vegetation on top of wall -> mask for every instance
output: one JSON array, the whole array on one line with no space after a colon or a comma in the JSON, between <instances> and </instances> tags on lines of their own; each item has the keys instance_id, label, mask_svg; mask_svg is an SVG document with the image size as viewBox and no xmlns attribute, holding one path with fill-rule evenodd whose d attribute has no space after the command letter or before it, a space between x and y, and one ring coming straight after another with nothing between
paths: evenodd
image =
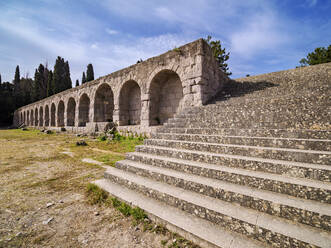
<instances>
[{"instance_id":1,"label":"vegetation on top of wall","mask_svg":"<svg viewBox=\"0 0 331 248\"><path fill-rule=\"evenodd\" d=\"M230 53L229 52L227 53L225 49L226 48L222 48L220 40L217 40L213 41L211 36L208 36L205 40L210 46L212 50L214 56L218 64L220 69L228 76L232 74L229 70L228 64L226 62L229 58Z\"/></svg>"}]
</instances>

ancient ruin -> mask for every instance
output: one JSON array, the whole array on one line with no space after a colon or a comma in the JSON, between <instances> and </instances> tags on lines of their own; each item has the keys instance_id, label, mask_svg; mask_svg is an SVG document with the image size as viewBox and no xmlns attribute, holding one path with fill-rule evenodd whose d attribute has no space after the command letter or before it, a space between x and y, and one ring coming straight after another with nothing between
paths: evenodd
<instances>
[{"instance_id":1,"label":"ancient ruin","mask_svg":"<svg viewBox=\"0 0 331 248\"><path fill-rule=\"evenodd\" d=\"M203 40L199 40L162 55L113 73L92 82L18 109L15 114L15 124L24 123L29 126L58 128L63 127L72 132L93 132L103 129L108 122L115 121L120 127L131 127L136 131L150 132L155 125L159 127L143 145L136 146L135 151L127 154L125 160L116 162L116 167L106 166L104 178L93 182L116 198L143 209L150 218L202 247L257 248L275 247L280 248L309 248L316 247L331 248L331 142L330 107L331 63L271 73L234 80L230 80L219 70L209 47Z\"/></svg>"},{"instance_id":2,"label":"ancient ruin","mask_svg":"<svg viewBox=\"0 0 331 248\"><path fill-rule=\"evenodd\" d=\"M45 127L51 129L59 129L64 126L67 131L90 133L103 130L107 123L114 122L121 127L126 127L132 131L139 133L143 132L150 133L154 126L161 125L180 111L193 106L199 106L205 103L218 92L228 79L219 69L212 56L210 48L202 38L196 41L175 49L159 56L144 61L82 85L78 87L70 89L47 98L20 108L15 113L14 124L17 126L23 124L36 127Z\"/></svg>"}]
</instances>

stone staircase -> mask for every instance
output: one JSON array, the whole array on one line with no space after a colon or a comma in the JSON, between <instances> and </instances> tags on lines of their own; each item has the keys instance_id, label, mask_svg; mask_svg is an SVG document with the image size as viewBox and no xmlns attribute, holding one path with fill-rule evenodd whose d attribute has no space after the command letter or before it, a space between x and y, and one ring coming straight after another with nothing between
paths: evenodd
<instances>
[{"instance_id":1,"label":"stone staircase","mask_svg":"<svg viewBox=\"0 0 331 248\"><path fill-rule=\"evenodd\" d=\"M331 142L330 119L330 81L331 64L310 67L261 75L232 81L209 105L189 109L176 115L132 153L127 154L126 160L117 162L116 168L110 167L105 173L105 179L94 182L116 197L144 209L152 219L165 224L167 228L180 234L203 247L331 247Z\"/></svg>"}]
</instances>

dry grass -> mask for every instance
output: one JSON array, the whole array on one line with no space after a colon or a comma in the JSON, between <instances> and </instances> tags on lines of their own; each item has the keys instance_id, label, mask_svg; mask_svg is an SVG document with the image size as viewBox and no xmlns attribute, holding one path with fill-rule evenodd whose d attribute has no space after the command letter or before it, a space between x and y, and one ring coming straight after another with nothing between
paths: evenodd
<instances>
[{"instance_id":1,"label":"dry grass","mask_svg":"<svg viewBox=\"0 0 331 248\"><path fill-rule=\"evenodd\" d=\"M88 183L103 176L104 168L99 166L81 162L81 158L93 158L113 166L117 160L124 158L124 152L134 151L134 146L142 143L137 139L128 139L115 142L100 141L95 139L83 138L89 145L84 147L76 147L75 142L82 139L72 135L58 134L48 135L35 130L26 131L16 130L0 130L0 248L9 247L60 247L86 247L161 247L161 240L168 240L172 237L161 234L157 234L153 231L144 232L142 227L138 228L132 226L132 217L125 217L116 209L105 204L99 205L91 205L85 191ZM74 152L72 157L61 152ZM50 219L49 223L44 222Z\"/></svg>"}]
</instances>

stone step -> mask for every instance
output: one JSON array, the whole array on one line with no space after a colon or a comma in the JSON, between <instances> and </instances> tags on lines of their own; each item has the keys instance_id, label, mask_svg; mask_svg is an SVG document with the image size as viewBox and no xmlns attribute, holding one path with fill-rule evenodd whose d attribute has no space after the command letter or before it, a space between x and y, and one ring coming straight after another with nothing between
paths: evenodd
<instances>
[{"instance_id":1,"label":"stone step","mask_svg":"<svg viewBox=\"0 0 331 248\"><path fill-rule=\"evenodd\" d=\"M302 139L324 139L331 140L331 131L327 130L311 130L303 129L305 130L295 129L240 129L236 128L228 129L218 129L213 127L211 128L170 128L162 127L157 130L158 133L191 134L211 135L234 136L242 136L265 137L287 138Z\"/></svg>"},{"instance_id":2,"label":"stone step","mask_svg":"<svg viewBox=\"0 0 331 248\"><path fill-rule=\"evenodd\" d=\"M331 242L331 236L329 232L322 231L319 229L273 216L217 199L160 182L151 179L110 167L105 173L105 177L113 182L137 191L155 199L181 209L193 215L212 222L228 230L242 234L250 238L258 240L268 245L275 247L310 247L314 246L321 247L328 247ZM167 213L171 216L171 211Z\"/></svg>"},{"instance_id":3,"label":"stone step","mask_svg":"<svg viewBox=\"0 0 331 248\"><path fill-rule=\"evenodd\" d=\"M233 123L233 121L237 122L248 119L251 121L268 122L272 121L277 122L282 122L288 119L292 119L297 118L298 120L309 121L311 117L320 120L324 120L329 118L330 108L329 110L324 108L323 110L319 109L299 110L301 109L282 111L280 110L268 111L264 109L260 110L253 109L243 110L245 109L235 110L226 110L224 109L220 112L208 112L186 113L182 113L177 115L173 118L169 120L171 124L172 123L198 122L209 123L215 123L228 121Z\"/></svg>"},{"instance_id":4,"label":"stone step","mask_svg":"<svg viewBox=\"0 0 331 248\"><path fill-rule=\"evenodd\" d=\"M220 226L188 213L179 209L179 208L168 205L163 202L154 199L118 184L105 179L94 181L94 183L118 199L134 206L140 207L142 209L148 214L149 218L158 223L162 224L171 231L179 234L185 238L192 241L196 244L202 247L209 248L223 247L226 248L266 248L267 246L258 241L252 240L243 235L237 233L231 232Z\"/></svg>"},{"instance_id":5,"label":"stone step","mask_svg":"<svg viewBox=\"0 0 331 248\"><path fill-rule=\"evenodd\" d=\"M255 188L289 195L300 198L313 200L325 203L331 203L331 184L328 182L324 182L300 178L295 178L283 175L271 174L270 173L254 171L211 164L166 157L134 152L127 154L127 159L133 161L140 163L148 164L159 167L166 168L209 178L216 179L236 184Z\"/></svg>"},{"instance_id":6,"label":"stone step","mask_svg":"<svg viewBox=\"0 0 331 248\"><path fill-rule=\"evenodd\" d=\"M230 202L259 211L291 220L295 220L301 223L326 230L331 232L331 212L330 205L280 194L250 187L244 185L240 185L201 176L194 175L183 172L176 171L172 169L163 168L130 160L125 160L117 162L116 167L123 170L159 181L208 196L216 198L225 201ZM329 196L324 195L324 199ZM289 183L288 187L293 186Z\"/></svg>"},{"instance_id":7,"label":"stone step","mask_svg":"<svg viewBox=\"0 0 331 248\"><path fill-rule=\"evenodd\" d=\"M299 162L270 159L266 159L255 157L212 153L210 152L196 151L157 146L150 146L140 145L136 147L136 151L139 152L186 160L225 166L232 168L240 168L255 171L261 171L281 175L286 175L292 177L312 179L320 181L330 182L331 178L330 171L331 167L327 165L323 165Z\"/></svg>"},{"instance_id":8,"label":"stone step","mask_svg":"<svg viewBox=\"0 0 331 248\"><path fill-rule=\"evenodd\" d=\"M304 111L298 112L263 112L254 110L252 111L242 112L238 113L229 111L221 114L214 113L202 114L192 114L192 116L185 114L186 117L176 117L168 120L167 124L176 124L181 126L194 127L216 127L221 128L229 126L238 127L252 127L256 126L259 127L263 123L262 127L264 126L269 128L281 126L282 127L310 127L316 125L328 126L330 117L328 114L327 110L322 111L318 110L311 110L306 113Z\"/></svg>"},{"instance_id":9,"label":"stone step","mask_svg":"<svg viewBox=\"0 0 331 248\"><path fill-rule=\"evenodd\" d=\"M319 121L309 119L305 120L300 119L298 120L294 119L290 119L287 121L266 121L262 122L258 121L252 121L248 118L247 120L238 119L237 121L222 121L210 123L210 122L205 123L201 121L199 122L195 122L165 123L163 127L170 128L208 128L212 127L218 129L289 129L293 128L298 129L309 129L313 128L324 129L329 129L330 124L328 120L317 120Z\"/></svg>"},{"instance_id":10,"label":"stone step","mask_svg":"<svg viewBox=\"0 0 331 248\"><path fill-rule=\"evenodd\" d=\"M293 94L294 93L278 94L270 94L271 90L262 92L257 92L257 91L246 94L242 95L241 92L232 92L227 94L226 92L216 95L212 104L227 106L232 106L237 105L248 104L252 105L259 101L266 104L275 103L286 100L291 101L300 99L302 101L306 101L307 97L311 100L317 101L324 100L326 96L324 94L326 89L329 89L329 86L326 85L314 91L310 89L306 90L302 90ZM271 92L273 93L277 93L279 92Z\"/></svg>"},{"instance_id":11,"label":"stone step","mask_svg":"<svg viewBox=\"0 0 331 248\"><path fill-rule=\"evenodd\" d=\"M208 135L191 134L155 133L150 138L157 139L174 140L178 140L196 142L215 143L244 145L255 146L277 147L280 148L290 148L306 150L310 150L331 151L331 140L321 139L299 139L287 138L265 137L237 136Z\"/></svg>"},{"instance_id":12,"label":"stone step","mask_svg":"<svg viewBox=\"0 0 331 248\"><path fill-rule=\"evenodd\" d=\"M255 157L266 158L289 161L304 162L327 165L331 165L331 152L326 151L322 151L304 150L284 148L266 147L262 147L241 145L223 144L212 143L194 142L171 140L152 139L148 139L144 141L144 145L156 146L160 146L181 149L185 149L199 151L203 151L215 153L229 154L234 155L251 156Z\"/></svg>"},{"instance_id":13,"label":"stone step","mask_svg":"<svg viewBox=\"0 0 331 248\"><path fill-rule=\"evenodd\" d=\"M190 108L186 113L194 113L211 112L215 111L216 113L231 110L239 112L240 111L250 109L259 110L257 109L266 110L280 110L278 109L287 110L293 110L300 109L305 110L309 109L324 106L328 106L324 104L330 101L330 97L326 94L321 96L318 92L314 94L298 95L290 95L278 97L261 97L257 98L237 97L226 99L228 100L219 101L213 104L210 104L194 108Z\"/></svg>"}]
</instances>

